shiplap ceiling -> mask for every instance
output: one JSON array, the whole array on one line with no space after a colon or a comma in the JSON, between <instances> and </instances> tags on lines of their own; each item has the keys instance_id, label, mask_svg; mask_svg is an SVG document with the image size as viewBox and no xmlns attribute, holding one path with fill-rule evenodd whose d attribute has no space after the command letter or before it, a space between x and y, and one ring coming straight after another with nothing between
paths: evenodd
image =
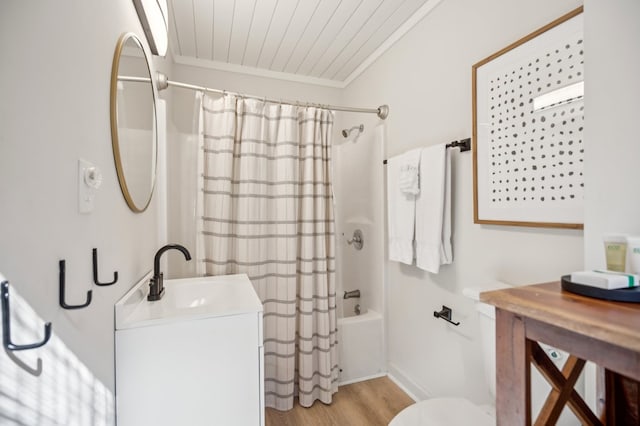
<instances>
[{"instance_id":1,"label":"shiplap ceiling","mask_svg":"<svg viewBox=\"0 0 640 426\"><path fill-rule=\"evenodd\" d=\"M169 0L170 17L169 22L170 46L176 62L256 74L260 74L339 87L343 87L372 62L376 57L409 29L441 0Z\"/></svg>"}]
</instances>

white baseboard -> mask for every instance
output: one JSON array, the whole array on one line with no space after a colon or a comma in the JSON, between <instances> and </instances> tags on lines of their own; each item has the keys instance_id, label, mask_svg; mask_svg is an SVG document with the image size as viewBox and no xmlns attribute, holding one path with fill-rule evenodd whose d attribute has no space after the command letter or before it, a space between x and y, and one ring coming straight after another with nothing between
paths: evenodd
<instances>
[{"instance_id":1,"label":"white baseboard","mask_svg":"<svg viewBox=\"0 0 640 426\"><path fill-rule=\"evenodd\" d=\"M387 376L397 385L410 397L415 401L419 401L427 399L431 397L430 393L412 380L398 368L393 363L389 363Z\"/></svg>"},{"instance_id":2,"label":"white baseboard","mask_svg":"<svg viewBox=\"0 0 640 426\"><path fill-rule=\"evenodd\" d=\"M382 377L387 376L387 372L381 372L383 373L378 373L376 374L358 378L350 380L344 381L339 382L338 385L339 386L349 385L350 384L368 380Z\"/></svg>"}]
</instances>

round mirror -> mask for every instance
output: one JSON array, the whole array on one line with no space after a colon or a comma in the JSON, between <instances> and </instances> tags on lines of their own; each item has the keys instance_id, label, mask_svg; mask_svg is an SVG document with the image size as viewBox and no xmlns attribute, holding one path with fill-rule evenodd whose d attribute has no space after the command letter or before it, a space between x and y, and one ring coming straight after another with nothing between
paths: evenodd
<instances>
[{"instance_id":1,"label":"round mirror","mask_svg":"<svg viewBox=\"0 0 640 426\"><path fill-rule=\"evenodd\" d=\"M157 130L155 100L155 92L151 76L149 61L138 37L132 33L124 33L118 41L113 60L111 83L111 127L113 152L118 178L123 195L130 209L136 212L144 212L150 203L156 179L157 147Z\"/></svg>"}]
</instances>

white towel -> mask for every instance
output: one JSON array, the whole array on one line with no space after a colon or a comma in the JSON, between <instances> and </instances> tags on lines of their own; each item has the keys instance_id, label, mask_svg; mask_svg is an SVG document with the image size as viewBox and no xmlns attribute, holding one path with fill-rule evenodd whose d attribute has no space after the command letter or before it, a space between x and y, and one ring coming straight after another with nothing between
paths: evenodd
<instances>
[{"instance_id":1,"label":"white towel","mask_svg":"<svg viewBox=\"0 0 640 426\"><path fill-rule=\"evenodd\" d=\"M420 193L416 199L416 225L415 229L416 251L416 264L419 268L434 273L438 273L441 264L448 264L452 262L451 237L451 200L450 187L451 181L450 172L450 155L447 151L446 144L439 144L423 149L420 162Z\"/></svg>"},{"instance_id":2,"label":"white towel","mask_svg":"<svg viewBox=\"0 0 640 426\"><path fill-rule=\"evenodd\" d=\"M413 263L414 253L413 248L415 213L415 195L404 193L400 190L399 181L400 171L400 167L402 163L402 154L388 159L387 164L387 205L388 227L388 244L389 260L402 262L409 265Z\"/></svg>"},{"instance_id":3,"label":"white towel","mask_svg":"<svg viewBox=\"0 0 640 426\"><path fill-rule=\"evenodd\" d=\"M401 159L399 181L400 190L405 193L417 195L420 191L419 180L419 167L422 148L418 148L407 152L401 155Z\"/></svg>"},{"instance_id":4,"label":"white towel","mask_svg":"<svg viewBox=\"0 0 640 426\"><path fill-rule=\"evenodd\" d=\"M445 194L443 210L443 223L442 234L441 257L441 265L451 264L453 260L451 237L451 217L452 213L451 206L451 160L452 150L445 147Z\"/></svg>"}]
</instances>

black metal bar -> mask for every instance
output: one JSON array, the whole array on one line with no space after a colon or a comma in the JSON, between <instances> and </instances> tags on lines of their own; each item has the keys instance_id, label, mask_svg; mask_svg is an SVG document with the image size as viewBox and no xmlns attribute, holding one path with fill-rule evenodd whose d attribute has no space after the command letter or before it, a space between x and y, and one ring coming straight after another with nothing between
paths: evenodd
<instances>
[{"instance_id":1,"label":"black metal bar","mask_svg":"<svg viewBox=\"0 0 640 426\"><path fill-rule=\"evenodd\" d=\"M1 289L2 319L3 341L3 345L6 350L13 351L28 350L38 348L46 344L50 339L52 332L52 326L51 322L45 323L44 330L45 335L43 340L34 344L19 345L12 343L11 338L10 313L9 290L9 282L4 280L1 284ZM39 368L41 371L41 361L38 362Z\"/></svg>"},{"instance_id":2,"label":"black metal bar","mask_svg":"<svg viewBox=\"0 0 640 426\"><path fill-rule=\"evenodd\" d=\"M467 139L463 139L459 141L454 141L446 145L447 148L451 148L458 147L460 148L460 152L464 152L472 150L471 149L471 140L472 139L468 138Z\"/></svg>"},{"instance_id":3,"label":"black metal bar","mask_svg":"<svg viewBox=\"0 0 640 426\"><path fill-rule=\"evenodd\" d=\"M434 311L433 313L434 317L442 319L456 326L460 325L460 322L456 322L452 321L452 309L443 305L441 311Z\"/></svg>"},{"instance_id":4,"label":"black metal bar","mask_svg":"<svg viewBox=\"0 0 640 426\"><path fill-rule=\"evenodd\" d=\"M472 150L471 149L471 140L470 138L466 138L458 141L454 141L447 144L446 143L446 148L453 148L458 147L460 148L460 152L464 152ZM388 161L387 159L383 159L383 164L386 165Z\"/></svg>"},{"instance_id":5,"label":"black metal bar","mask_svg":"<svg viewBox=\"0 0 640 426\"><path fill-rule=\"evenodd\" d=\"M65 309L80 309L89 306L92 300L92 290L87 291L87 299L85 303L78 305L70 305L66 303L65 298L65 264L65 260L60 260L59 263L59 305Z\"/></svg>"},{"instance_id":6,"label":"black metal bar","mask_svg":"<svg viewBox=\"0 0 640 426\"><path fill-rule=\"evenodd\" d=\"M98 270L97 249L93 248L92 254L93 262L93 279L95 284L99 286L107 286L115 284L118 280L118 272L114 270L114 277L113 281L103 283L99 282L98 275Z\"/></svg>"}]
</instances>

